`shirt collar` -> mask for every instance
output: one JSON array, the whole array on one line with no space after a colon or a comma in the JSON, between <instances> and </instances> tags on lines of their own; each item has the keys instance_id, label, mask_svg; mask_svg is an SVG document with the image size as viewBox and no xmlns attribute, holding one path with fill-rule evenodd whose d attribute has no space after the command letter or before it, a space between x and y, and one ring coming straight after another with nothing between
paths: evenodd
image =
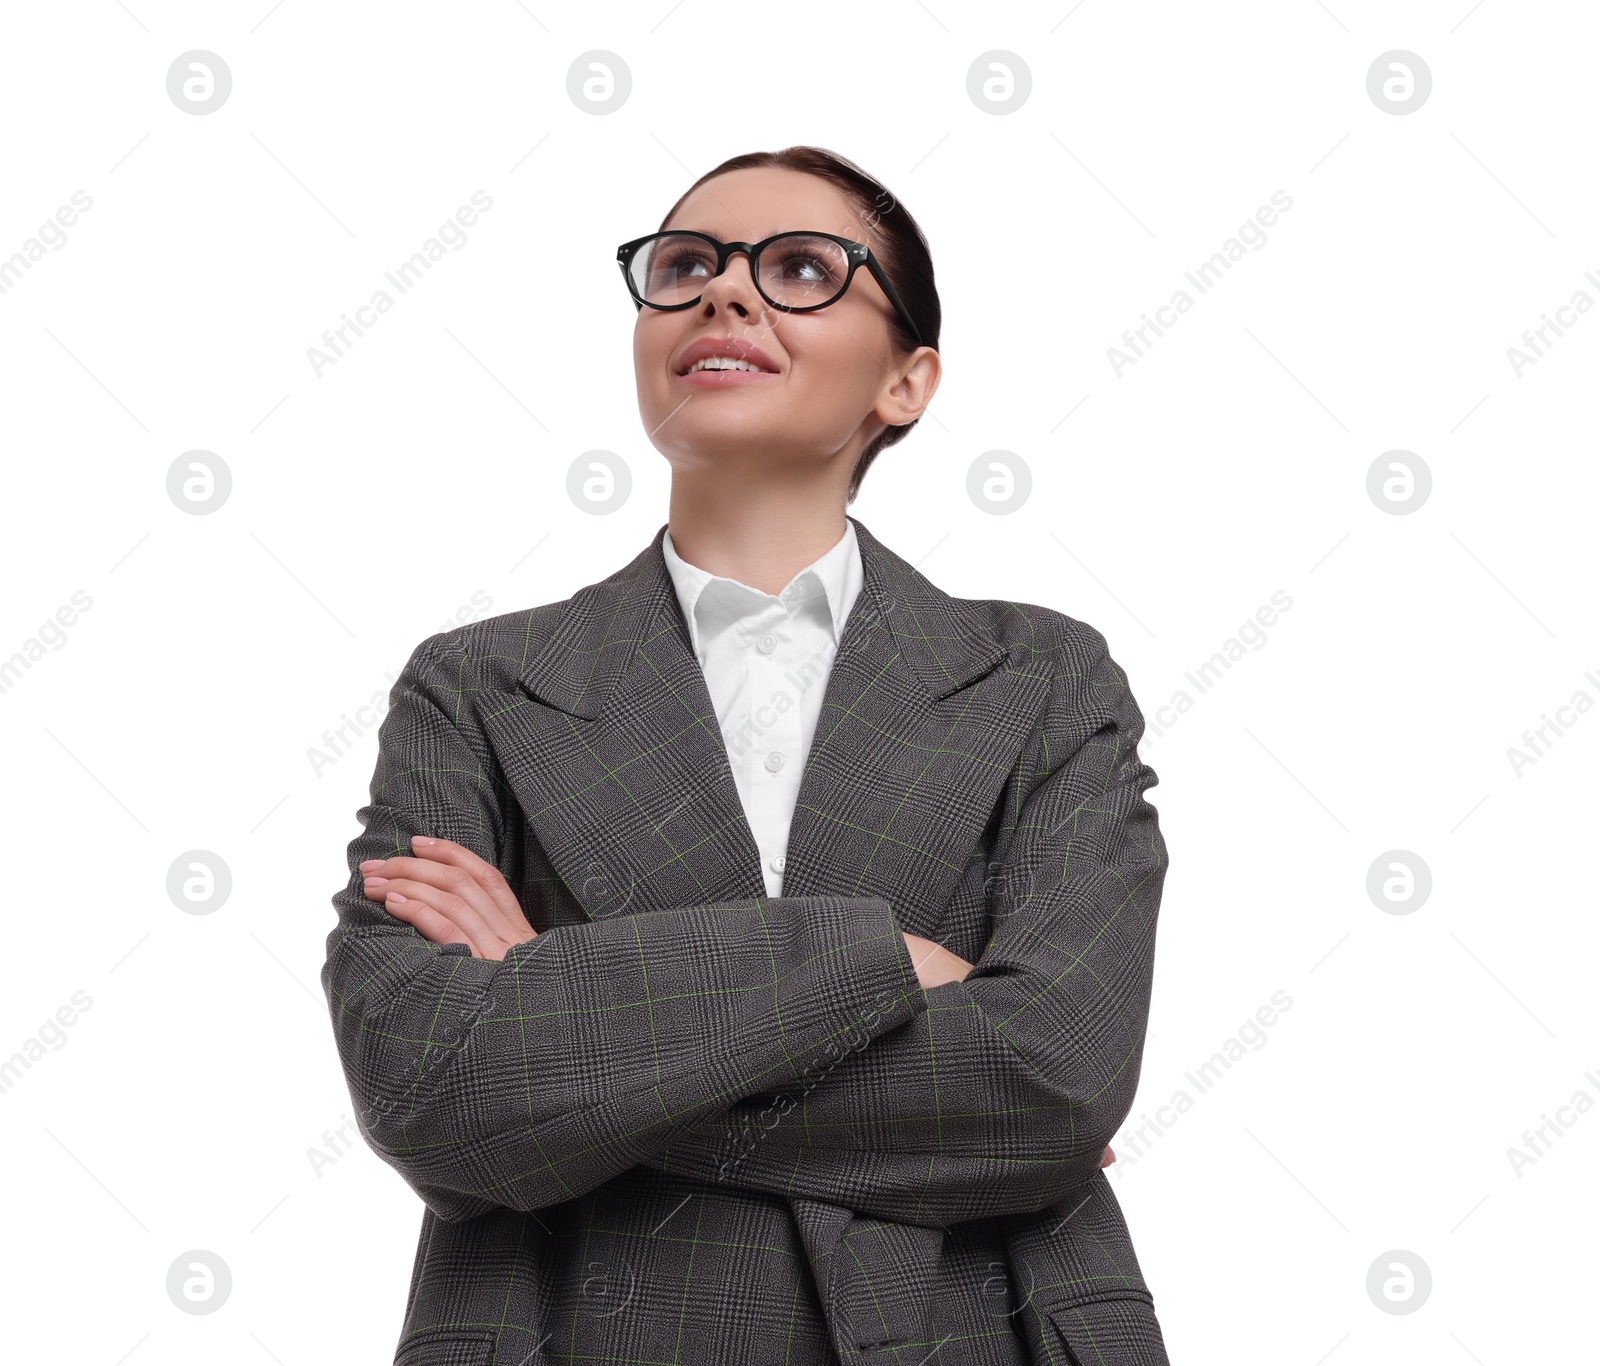
<instances>
[{"instance_id":1,"label":"shirt collar","mask_svg":"<svg viewBox=\"0 0 1600 1366\"><path fill-rule=\"evenodd\" d=\"M682 559L674 547L669 529L663 533L662 551L679 600L697 658L704 662L702 638L777 599L793 612L809 599L824 599L835 645L864 582L859 546L853 524L847 516L845 531L837 543L800 572L775 596L728 577L715 575ZM715 585L709 597L706 590Z\"/></svg>"}]
</instances>

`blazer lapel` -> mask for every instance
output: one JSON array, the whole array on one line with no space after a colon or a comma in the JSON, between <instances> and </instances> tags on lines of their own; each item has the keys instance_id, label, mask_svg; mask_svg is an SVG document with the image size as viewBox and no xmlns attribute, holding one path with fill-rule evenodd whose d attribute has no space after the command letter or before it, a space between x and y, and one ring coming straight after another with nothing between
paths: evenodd
<instances>
[{"instance_id":1,"label":"blazer lapel","mask_svg":"<svg viewBox=\"0 0 1600 1366\"><path fill-rule=\"evenodd\" d=\"M1043 678L1002 668L1008 655L985 605L947 596L853 518L863 559L864 587L845 625L827 683L789 832L783 887L785 896L829 892L882 897L890 901L901 929L933 938L952 895L967 869L1037 708L1028 699L1048 686Z\"/></svg>"},{"instance_id":2,"label":"blazer lapel","mask_svg":"<svg viewBox=\"0 0 1600 1366\"><path fill-rule=\"evenodd\" d=\"M567 603L547 643L520 674L519 684L533 699L493 718L495 749L538 845L589 920L766 895L756 849L703 676L661 551L664 523L649 546L618 572L577 592Z\"/></svg>"},{"instance_id":3,"label":"blazer lapel","mask_svg":"<svg viewBox=\"0 0 1600 1366\"><path fill-rule=\"evenodd\" d=\"M544 854L589 919L767 895L760 860L709 694L662 552L665 523L647 547L617 573L576 593L518 680L528 697L490 718L496 752ZM784 896L841 892L890 898L902 928L931 937L977 844L1047 684L1044 672L1000 668L1007 656L985 604L948 597L852 518L862 556L864 585L847 620L828 679L790 830L783 883Z\"/></svg>"}]
</instances>

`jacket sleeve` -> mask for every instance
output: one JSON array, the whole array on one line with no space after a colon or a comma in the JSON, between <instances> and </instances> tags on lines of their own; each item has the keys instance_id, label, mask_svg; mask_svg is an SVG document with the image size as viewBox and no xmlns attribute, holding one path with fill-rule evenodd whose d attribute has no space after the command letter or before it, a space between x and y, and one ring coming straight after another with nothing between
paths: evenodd
<instances>
[{"instance_id":1,"label":"jacket sleeve","mask_svg":"<svg viewBox=\"0 0 1600 1366\"><path fill-rule=\"evenodd\" d=\"M781 1195L803 1195L897 1222L943 1225L969 1218L1036 1211L1056 1204L1097 1172L1106 1146L1133 1106L1152 986L1156 920L1167 859L1155 809L1143 795L1158 777L1136 754L1144 719L1101 634L1081 623L1071 623L1046 706L1006 788L987 887L992 938L967 978L926 991L927 1009L903 1029L859 1043L798 1080L733 1105L676 1138L651 1163L663 1169Z\"/></svg>"},{"instance_id":2,"label":"jacket sleeve","mask_svg":"<svg viewBox=\"0 0 1600 1366\"><path fill-rule=\"evenodd\" d=\"M556 927L510 949L503 961L474 958L464 945L437 946L365 895L361 861L409 853L414 832L455 840L496 865L515 888L513 823L523 818L475 724L457 722L461 685L433 637L419 644L393 687L368 804L357 814L363 830L348 846L349 881L332 899L337 913L321 975L341 1064L366 1140L442 1219L463 1220L503 1206L526 1211L571 1199L649 1157L677 1131L748 1096L784 1086L835 1039L891 1032L925 1009L925 998L887 900L832 894L719 902Z\"/></svg>"}]
</instances>

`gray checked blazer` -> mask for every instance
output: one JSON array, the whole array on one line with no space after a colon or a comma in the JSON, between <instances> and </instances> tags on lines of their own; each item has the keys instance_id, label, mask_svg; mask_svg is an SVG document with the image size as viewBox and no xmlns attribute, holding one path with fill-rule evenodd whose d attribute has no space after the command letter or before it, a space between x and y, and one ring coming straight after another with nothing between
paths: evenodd
<instances>
[{"instance_id":1,"label":"gray checked blazer","mask_svg":"<svg viewBox=\"0 0 1600 1366\"><path fill-rule=\"evenodd\" d=\"M1140 1070L1166 849L1146 792L1157 776L1136 754L1143 716L1098 630L1042 605L949 597L854 519L865 577L831 667L791 826L782 897L770 898L706 686L661 551L664 526L630 564L563 601L475 622L421 641L395 684L321 975L340 1060L366 1141L425 1205L395 1363L405 1366L510 1366L554 1361L692 1366L1055 1362L1118 1366L1166 1364L1162 1335L1121 1211L1098 1163L1131 1106ZM407 854L415 832L462 842L501 870L539 935L496 961L430 942L364 894L361 860ZM934 939L976 966L963 982L921 989L901 931Z\"/></svg>"}]
</instances>

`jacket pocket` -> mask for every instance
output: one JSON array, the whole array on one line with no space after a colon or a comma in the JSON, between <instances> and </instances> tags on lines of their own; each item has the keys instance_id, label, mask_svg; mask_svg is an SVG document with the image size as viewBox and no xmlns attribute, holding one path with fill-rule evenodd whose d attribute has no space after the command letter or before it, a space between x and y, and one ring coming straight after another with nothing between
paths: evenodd
<instances>
[{"instance_id":1,"label":"jacket pocket","mask_svg":"<svg viewBox=\"0 0 1600 1366\"><path fill-rule=\"evenodd\" d=\"M1171 1366L1150 1297L1126 1295L1098 1299L1046 1309L1046 1315L1057 1339L1041 1360L1056 1366Z\"/></svg>"},{"instance_id":2,"label":"jacket pocket","mask_svg":"<svg viewBox=\"0 0 1600 1366\"><path fill-rule=\"evenodd\" d=\"M432 1328L408 1335L401 1341L394 1358L394 1366L489 1366L494 1352L495 1333L487 1329Z\"/></svg>"}]
</instances>

